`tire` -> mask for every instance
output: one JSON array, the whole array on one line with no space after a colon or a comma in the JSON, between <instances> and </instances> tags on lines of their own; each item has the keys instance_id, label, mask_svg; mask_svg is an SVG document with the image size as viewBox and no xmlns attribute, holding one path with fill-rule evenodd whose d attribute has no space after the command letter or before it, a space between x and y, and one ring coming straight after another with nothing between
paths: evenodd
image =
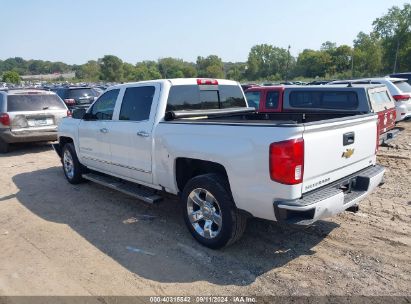
<instances>
[{"instance_id":1,"label":"tire","mask_svg":"<svg viewBox=\"0 0 411 304\"><path fill-rule=\"evenodd\" d=\"M183 191L181 199L183 204L183 216L188 229L192 235L198 242L207 247L213 249L218 249L236 242L242 235L246 227L247 217L236 209L229 187L227 180L218 174L207 174L194 177L188 181Z\"/></svg>"},{"instance_id":2,"label":"tire","mask_svg":"<svg viewBox=\"0 0 411 304\"><path fill-rule=\"evenodd\" d=\"M74 184L78 184L82 182L83 181L82 174L84 171L83 167L80 163L77 157L73 143L68 143L63 146L62 153L62 158L63 170L66 177L69 183Z\"/></svg>"},{"instance_id":3,"label":"tire","mask_svg":"<svg viewBox=\"0 0 411 304\"><path fill-rule=\"evenodd\" d=\"M8 153L9 151L9 144L1 139L0 140L0 153Z\"/></svg>"}]
</instances>

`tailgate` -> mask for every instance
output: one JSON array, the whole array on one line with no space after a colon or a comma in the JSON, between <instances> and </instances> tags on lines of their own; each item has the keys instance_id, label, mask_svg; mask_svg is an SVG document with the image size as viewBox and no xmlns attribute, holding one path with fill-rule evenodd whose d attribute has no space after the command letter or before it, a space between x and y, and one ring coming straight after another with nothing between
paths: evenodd
<instances>
[{"instance_id":1,"label":"tailgate","mask_svg":"<svg viewBox=\"0 0 411 304\"><path fill-rule=\"evenodd\" d=\"M303 136L304 140L304 166L303 185L302 192L304 193L315 189L332 182L343 178L375 163L376 142L377 138L377 116L368 114L367 115L353 116L341 119L332 120L322 124L306 124Z\"/></svg>"}]
</instances>

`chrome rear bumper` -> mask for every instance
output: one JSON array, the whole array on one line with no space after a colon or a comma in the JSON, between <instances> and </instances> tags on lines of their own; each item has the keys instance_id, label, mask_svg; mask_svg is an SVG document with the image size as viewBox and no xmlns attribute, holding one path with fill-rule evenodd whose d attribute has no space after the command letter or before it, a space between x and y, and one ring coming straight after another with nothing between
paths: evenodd
<instances>
[{"instance_id":1,"label":"chrome rear bumper","mask_svg":"<svg viewBox=\"0 0 411 304\"><path fill-rule=\"evenodd\" d=\"M358 203L375 189L379 185L383 183L383 179L385 168L378 165L374 165L345 178L308 193L304 194L302 198L295 200L274 202L274 211L277 221L300 225L309 225L321 219L333 216L342 212Z\"/></svg>"}]
</instances>

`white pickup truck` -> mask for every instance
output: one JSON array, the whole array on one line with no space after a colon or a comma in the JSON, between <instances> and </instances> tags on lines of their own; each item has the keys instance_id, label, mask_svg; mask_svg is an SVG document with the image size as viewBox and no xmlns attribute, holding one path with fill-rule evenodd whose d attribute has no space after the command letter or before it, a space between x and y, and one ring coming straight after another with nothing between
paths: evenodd
<instances>
[{"instance_id":1,"label":"white pickup truck","mask_svg":"<svg viewBox=\"0 0 411 304\"><path fill-rule=\"evenodd\" d=\"M376 164L376 149L378 145L377 116L372 114L346 116L338 113L287 113L259 114L249 108L240 85L235 81L202 79L171 79L122 84L111 87L95 101L87 111L81 109L74 111L73 118L64 118L58 128L58 144L53 146L61 159L65 176L70 183L80 183L84 178L132 195L146 202L154 203L160 200L165 192L180 196L185 221L190 232L197 241L210 248L219 248L232 243L240 237L245 229L247 217L252 216L269 220L301 225L308 225L320 219L334 215L353 207L383 181L384 168Z\"/></svg>"}]
</instances>

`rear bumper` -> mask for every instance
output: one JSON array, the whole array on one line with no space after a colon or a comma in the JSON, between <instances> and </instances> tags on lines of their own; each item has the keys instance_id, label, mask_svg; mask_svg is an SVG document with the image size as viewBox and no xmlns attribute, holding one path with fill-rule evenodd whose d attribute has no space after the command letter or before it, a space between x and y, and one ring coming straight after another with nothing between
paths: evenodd
<instances>
[{"instance_id":1,"label":"rear bumper","mask_svg":"<svg viewBox=\"0 0 411 304\"><path fill-rule=\"evenodd\" d=\"M286 201L280 201L274 202L274 211L277 221L291 224L304 225L309 225L321 219L333 216L342 212L356 204L370 193L379 185L383 182L385 168L379 165L375 165L367 168L341 180L308 193L304 195L301 199ZM342 187L350 188L351 190L342 191Z\"/></svg>"},{"instance_id":2,"label":"rear bumper","mask_svg":"<svg viewBox=\"0 0 411 304\"><path fill-rule=\"evenodd\" d=\"M8 143L15 143L32 142L49 141L53 141L57 140L57 129L40 131L25 131L13 132L8 129L6 130L0 130L0 139Z\"/></svg>"},{"instance_id":3,"label":"rear bumper","mask_svg":"<svg viewBox=\"0 0 411 304\"><path fill-rule=\"evenodd\" d=\"M400 130L399 128L395 128L391 130L384 133L380 135L379 142L380 140L380 145L387 144L394 140L397 135L399 134Z\"/></svg>"}]
</instances>

